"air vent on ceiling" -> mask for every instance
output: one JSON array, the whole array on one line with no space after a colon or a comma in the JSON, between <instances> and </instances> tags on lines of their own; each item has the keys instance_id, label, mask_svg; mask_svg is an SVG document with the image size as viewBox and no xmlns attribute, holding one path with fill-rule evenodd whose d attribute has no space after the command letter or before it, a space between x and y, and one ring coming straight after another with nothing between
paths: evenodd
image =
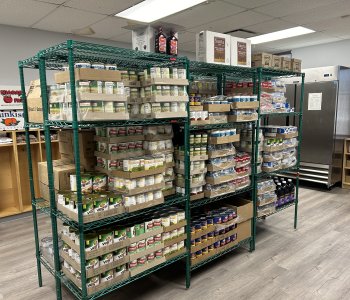
<instances>
[{"instance_id":1,"label":"air vent on ceiling","mask_svg":"<svg viewBox=\"0 0 350 300\"><path fill-rule=\"evenodd\" d=\"M230 31L224 32L224 34L228 34L236 37L247 38L252 37L258 35L258 33L249 30L243 29L235 29Z\"/></svg>"}]
</instances>

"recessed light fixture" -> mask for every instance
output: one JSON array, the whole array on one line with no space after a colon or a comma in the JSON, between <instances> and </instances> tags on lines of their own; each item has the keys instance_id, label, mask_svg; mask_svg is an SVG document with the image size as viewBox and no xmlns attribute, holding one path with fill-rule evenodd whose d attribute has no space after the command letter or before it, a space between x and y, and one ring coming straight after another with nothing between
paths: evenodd
<instances>
[{"instance_id":1,"label":"recessed light fixture","mask_svg":"<svg viewBox=\"0 0 350 300\"><path fill-rule=\"evenodd\" d=\"M298 27L295 27L270 33L248 38L251 42L253 44L259 44L287 38L303 35L315 32L316 31L300 26L296 26Z\"/></svg>"},{"instance_id":2,"label":"recessed light fixture","mask_svg":"<svg viewBox=\"0 0 350 300\"><path fill-rule=\"evenodd\" d=\"M125 10L115 15L115 16L123 18L146 23L150 23L165 17L176 13L194 6L207 1L208 0L178 0L174 1L170 0L145 0L140 3Z\"/></svg>"}]
</instances>

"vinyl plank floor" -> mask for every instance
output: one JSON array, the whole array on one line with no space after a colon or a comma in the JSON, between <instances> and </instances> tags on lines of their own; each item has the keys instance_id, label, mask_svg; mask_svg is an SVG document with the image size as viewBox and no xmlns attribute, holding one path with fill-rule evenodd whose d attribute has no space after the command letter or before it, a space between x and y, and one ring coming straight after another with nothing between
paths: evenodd
<instances>
[{"instance_id":1,"label":"vinyl plank floor","mask_svg":"<svg viewBox=\"0 0 350 300\"><path fill-rule=\"evenodd\" d=\"M300 194L298 230L293 229L294 208L289 208L258 223L256 251L250 253L245 249L238 249L199 269L192 273L191 286L190 290L185 289L184 267L181 263L170 266L102 298L104 300L116 299L121 300L131 299L136 300L161 299L171 300L204 299L258 299L316 299L325 300L350 299L350 220L350 192L339 188L330 191L301 188ZM0 223L0 300L42 299L47 300L55 299L55 282L51 275L43 268L43 288L38 288L32 220L31 216ZM43 214L38 216L41 237L50 233L50 220ZM74 299L71 293L63 287L63 299L68 300Z\"/></svg>"}]
</instances>

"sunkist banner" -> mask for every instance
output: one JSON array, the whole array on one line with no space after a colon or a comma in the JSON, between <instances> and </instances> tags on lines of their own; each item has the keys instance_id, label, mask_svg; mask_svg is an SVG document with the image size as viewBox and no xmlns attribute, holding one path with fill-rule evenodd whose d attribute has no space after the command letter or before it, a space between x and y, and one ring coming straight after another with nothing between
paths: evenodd
<instances>
[{"instance_id":1,"label":"sunkist banner","mask_svg":"<svg viewBox=\"0 0 350 300\"><path fill-rule=\"evenodd\" d=\"M19 86L0 86L0 130L10 130L23 129L24 124L23 113L23 108L21 98L21 90Z\"/></svg>"}]
</instances>

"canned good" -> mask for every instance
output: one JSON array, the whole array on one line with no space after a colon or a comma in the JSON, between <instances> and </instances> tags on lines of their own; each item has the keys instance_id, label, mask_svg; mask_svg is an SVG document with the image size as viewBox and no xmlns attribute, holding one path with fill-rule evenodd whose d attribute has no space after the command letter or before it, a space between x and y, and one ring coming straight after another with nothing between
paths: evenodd
<instances>
[{"instance_id":1,"label":"canned good","mask_svg":"<svg viewBox=\"0 0 350 300\"><path fill-rule=\"evenodd\" d=\"M131 243L128 247L128 253L131 254L136 253L137 249L137 243Z\"/></svg>"},{"instance_id":2,"label":"canned good","mask_svg":"<svg viewBox=\"0 0 350 300\"><path fill-rule=\"evenodd\" d=\"M221 248L223 246L225 246L226 242L226 241L227 240L223 239L221 241L220 239L220 244Z\"/></svg>"},{"instance_id":3,"label":"canned good","mask_svg":"<svg viewBox=\"0 0 350 300\"><path fill-rule=\"evenodd\" d=\"M162 241L163 241L167 240L171 238L171 236L170 232L163 232L162 237Z\"/></svg>"},{"instance_id":4,"label":"canned good","mask_svg":"<svg viewBox=\"0 0 350 300\"><path fill-rule=\"evenodd\" d=\"M162 222L162 226L165 227L169 227L170 225L170 216L167 214L162 214L161 216Z\"/></svg>"},{"instance_id":5,"label":"canned good","mask_svg":"<svg viewBox=\"0 0 350 300\"><path fill-rule=\"evenodd\" d=\"M94 287L99 285L100 283L100 277L98 276L93 276L95 277L87 278L86 281L86 285L89 289L89 287Z\"/></svg>"},{"instance_id":6,"label":"canned good","mask_svg":"<svg viewBox=\"0 0 350 300\"><path fill-rule=\"evenodd\" d=\"M103 82L98 80L95 80L90 82L90 89L91 93L95 93L102 94L103 92Z\"/></svg>"},{"instance_id":7,"label":"canned good","mask_svg":"<svg viewBox=\"0 0 350 300\"><path fill-rule=\"evenodd\" d=\"M162 240L162 234L158 234L154 236L154 244L157 245L155 244L160 244Z\"/></svg>"},{"instance_id":8,"label":"canned good","mask_svg":"<svg viewBox=\"0 0 350 300\"><path fill-rule=\"evenodd\" d=\"M208 248L208 252L210 252L214 251L214 245L212 244L213 245L209 245Z\"/></svg>"},{"instance_id":9,"label":"canned good","mask_svg":"<svg viewBox=\"0 0 350 300\"><path fill-rule=\"evenodd\" d=\"M220 242L218 241L214 243L214 248L216 248L220 247Z\"/></svg>"},{"instance_id":10,"label":"canned good","mask_svg":"<svg viewBox=\"0 0 350 300\"><path fill-rule=\"evenodd\" d=\"M138 257L137 262L138 266L141 266L145 264L147 260L146 256L143 256L139 258Z\"/></svg>"},{"instance_id":11,"label":"canned good","mask_svg":"<svg viewBox=\"0 0 350 300\"><path fill-rule=\"evenodd\" d=\"M131 270L137 267L138 265L137 259L135 260L131 260L129 263L129 269Z\"/></svg>"},{"instance_id":12,"label":"canned good","mask_svg":"<svg viewBox=\"0 0 350 300\"><path fill-rule=\"evenodd\" d=\"M98 248L98 237L94 234L86 234L84 240L85 238L85 251L87 252L95 250Z\"/></svg>"},{"instance_id":13,"label":"canned good","mask_svg":"<svg viewBox=\"0 0 350 300\"><path fill-rule=\"evenodd\" d=\"M144 239L137 242L137 251L140 252L145 250L146 248L146 240Z\"/></svg>"},{"instance_id":14,"label":"canned good","mask_svg":"<svg viewBox=\"0 0 350 300\"><path fill-rule=\"evenodd\" d=\"M112 263L113 261L113 253L111 252L112 253L107 253L103 255L101 255L99 259L100 263L100 266L106 265Z\"/></svg>"},{"instance_id":15,"label":"canned good","mask_svg":"<svg viewBox=\"0 0 350 300\"><path fill-rule=\"evenodd\" d=\"M126 264L123 264L123 265L116 267L115 272L115 277L120 276L126 271Z\"/></svg>"},{"instance_id":16,"label":"canned good","mask_svg":"<svg viewBox=\"0 0 350 300\"><path fill-rule=\"evenodd\" d=\"M100 195L100 197L94 201L94 208L96 213L98 212L107 211L109 208L109 200L106 196Z\"/></svg>"},{"instance_id":17,"label":"canned good","mask_svg":"<svg viewBox=\"0 0 350 300\"><path fill-rule=\"evenodd\" d=\"M214 232L209 232L207 235L208 240L209 239L213 239L214 237Z\"/></svg>"},{"instance_id":18,"label":"canned good","mask_svg":"<svg viewBox=\"0 0 350 300\"><path fill-rule=\"evenodd\" d=\"M201 235L201 242L203 243L207 242L207 235L203 235L202 237Z\"/></svg>"},{"instance_id":19,"label":"canned good","mask_svg":"<svg viewBox=\"0 0 350 300\"><path fill-rule=\"evenodd\" d=\"M92 63L91 66L92 69L98 69L102 70L105 69L105 65L102 63Z\"/></svg>"},{"instance_id":20,"label":"canned good","mask_svg":"<svg viewBox=\"0 0 350 300\"><path fill-rule=\"evenodd\" d=\"M177 249L180 250L184 248L185 246L185 245L184 241L181 241L177 243Z\"/></svg>"},{"instance_id":21,"label":"canned good","mask_svg":"<svg viewBox=\"0 0 350 300\"><path fill-rule=\"evenodd\" d=\"M204 255L208 254L208 247L206 247L202 249L202 255Z\"/></svg>"},{"instance_id":22,"label":"canned good","mask_svg":"<svg viewBox=\"0 0 350 300\"><path fill-rule=\"evenodd\" d=\"M114 106L113 108L114 112L119 113L125 113L126 111L126 107L124 103L114 102Z\"/></svg>"},{"instance_id":23,"label":"canned good","mask_svg":"<svg viewBox=\"0 0 350 300\"><path fill-rule=\"evenodd\" d=\"M170 233L170 238L172 239L178 236L178 231L176 228L174 231L173 229Z\"/></svg>"},{"instance_id":24,"label":"canned good","mask_svg":"<svg viewBox=\"0 0 350 300\"><path fill-rule=\"evenodd\" d=\"M107 229L109 230L104 230L99 233L98 238L99 244L99 248L102 247L104 247L110 245L114 242L114 232L115 231Z\"/></svg>"},{"instance_id":25,"label":"canned good","mask_svg":"<svg viewBox=\"0 0 350 300\"><path fill-rule=\"evenodd\" d=\"M113 64L106 64L105 67L106 70L117 70L117 65Z\"/></svg>"},{"instance_id":26,"label":"canned good","mask_svg":"<svg viewBox=\"0 0 350 300\"><path fill-rule=\"evenodd\" d=\"M147 255L147 261L151 261L150 262L154 260L155 258L155 254L153 253L151 253ZM168 247L167 247L165 248L164 249L164 253L166 250L166 248L170 248Z\"/></svg>"},{"instance_id":27,"label":"canned good","mask_svg":"<svg viewBox=\"0 0 350 300\"><path fill-rule=\"evenodd\" d=\"M196 253L191 253L191 260L197 259L196 258Z\"/></svg>"},{"instance_id":28,"label":"canned good","mask_svg":"<svg viewBox=\"0 0 350 300\"><path fill-rule=\"evenodd\" d=\"M91 68L91 63L87 62L76 62L74 65L75 68Z\"/></svg>"},{"instance_id":29,"label":"canned good","mask_svg":"<svg viewBox=\"0 0 350 300\"><path fill-rule=\"evenodd\" d=\"M101 283L107 282L112 280L114 277L113 269L111 270L109 270L105 272L101 273Z\"/></svg>"},{"instance_id":30,"label":"canned good","mask_svg":"<svg viewBox=\"0 0 350 300\"><path fill-rule=\"evenodd\" d=\"M161 248L159 251L158 249L155 253L156 260L157 259L158 259L162 257L163 257L163 252Z\"/></svg>"},{"instance_id":31,"label":"canned good","mask_svg":"<svg viewBox=\"0 0 350 300\"><path fill-rule=\"evenodd\" d=\"M114 261L120 260L121 259L125 257L127 253L126 248L123 248L119 249L113 252L113 257Z\"/></svg>"},{"instance_id":32,"label":"canned good","mask_svg":"<svg viewBox=\"0 0 350 300\"><path fill-rule=\"evenodd\" d=\"M202 230L202 226L201 223L196 223L194 224L195 228L195 231L198 232Z\"/></svg>"},{"instance_id":33,"label":"canned good","mask_svg":"<svg viewBox=\"0 0 350 300\"><path fill-rule=\"evenodd\" d=\"M176 211L172 211L172 213L171 211L169 216L170 220L170 225L174 225L178 223L178 215Z\"/></svg>"},{"instance_id":34,"label":"canned good","mask_svg":"<svg viewBox=\"0 0 350 300\"><path fill-rule=\"evenodd\" d=\"M202 255L202 250L199 250L195 252L197 258L198 257Z\"/></svg>"},{"instance_id":35,"label":"canned good","mask_svg":"<svg viewBox=\"0 0 350 300\"><path fill-rule=\"evenodd\" d=\"M201 244L201 238L196 238L195 240L195 244L196 246L200 244Z\"/></svg>"}]
</instances>

